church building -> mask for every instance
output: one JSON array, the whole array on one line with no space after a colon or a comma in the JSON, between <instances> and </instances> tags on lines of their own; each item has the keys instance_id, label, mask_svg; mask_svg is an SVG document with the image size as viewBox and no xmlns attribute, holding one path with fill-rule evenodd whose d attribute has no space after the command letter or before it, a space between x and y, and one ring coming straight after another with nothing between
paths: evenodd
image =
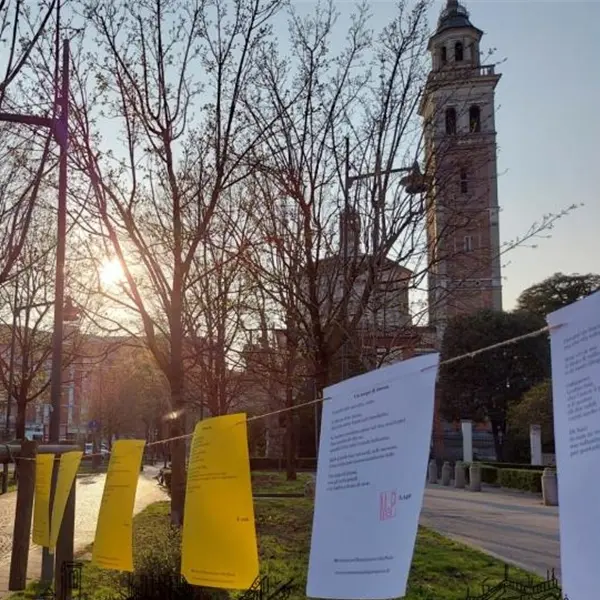
<instances>
[{"instance_id":1,"label":"church building","mask_svg":"<svg viewBox=\"0 0 600 600\"><path fill-rule=\"evenodd\" d=\"M483 309L502 310L501 254L497 181L497 153L495 119L495 89L500 77L493 65L482 64L481 40L484 33L472 24L467 9L455 0L447 0L447 4L440 14L435 32L429 41L431 68L420 106L424 129L426 172L430 174L431 182L427 195L427 224L429 259L428 287L429 325L435 329L437 347L441 344L445 327L449 319ZM446 431L436 404L433 437L436 456L447 455L450 432Z\"/></svg>"},{"instance_id":2,"label":"church building","mask_svg":"<svg viewBox=\"0 0 600 600\"><path fill-rule=\"evenodd\" d=\"M502 310L502 292L497 179L497 156L494 99L496 86L500 78L493 65L482 65L480 44L483 33L471 23L467 10L455 0L449 0L439 18L436 31L428 42L432 65L420 107L424 127L426 171L431 175L431 185L428 193L429 289L429 323L435 327L439 343L442 338L445 325L452 317L486 308Z\"/></svg>"}]
</instances>

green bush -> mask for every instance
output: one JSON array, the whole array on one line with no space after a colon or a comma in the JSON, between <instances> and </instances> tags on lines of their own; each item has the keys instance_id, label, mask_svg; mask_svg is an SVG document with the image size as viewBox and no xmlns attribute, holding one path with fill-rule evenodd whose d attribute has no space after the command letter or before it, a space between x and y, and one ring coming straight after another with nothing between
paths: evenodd
<instances>
[{"instance_id":1,"label":"green bush","mask_svg":"<svg viewBox=\"0 0 600 600\"><path fill-rule=\"evenodd\" d=\"M482 464L481 467L481 482L492 485L498 485L499 470L496 468L488 465Z\"/></svg>"},{"instance_id":2,"label":"green bush","mask_svg":"<svg viewBox=\"0 0 600 600\"><path fill-rule=\"evenodd\" d=\"M281 458L263 457L250 457L250 466L252 471L258 471L281 470L285 469L285 459ZM317 462L317 458L296 458L296 468L299 470L308 470L312 471L316 470Z\"/></svg>"},{"instance_id":3,"label":"green bush","mask_svg":"<svg viewBox=\"0 0 600 600\"><path fill-rule=\"evenodd\" d=\"M297 469L303 470L316 471L317 465L317 459L313 457L314 458L298 458L296 462L297 462Z\"/></svg>"},{"instance_id":4,"label":"green bush","mask_svg":"<svg viewBox=\"0 0 600 600\"><path fill-rule=\"evenodd\" d=\"M127 578L132 596L139 600L161 600L165 598L176 600L199 599L214 600L227 597L217 590L213 592L204 588L196 588L185 583L180 576L181 552L181 530L170 523L169 508L168 503L159 503L150 506L134 519L133 533L135 546L134 559L135 572L131 578Z\"/></svg>"},{"instance_id":5,"label":"green bush","mask_svg":"<svg viewBox=\"0 0 600 600\"><path fill-rule=\"evenodd\" d=\"M489 466L504 470L505 469L523 470L538 471L542 472L544 469L544 467L539 465L533 465L525 463L494 462L490 461L486 461L481 463L482 465Z\"/></svg>"},{"instance_id":6,"label":"green bush","mask_svg":"<svg viewBox=\"0 0 600 600\"><path fill-rule=\"evenodd\" d=\"M472 463L468 463L462 462L465 467L465 482L467 486L470 485L470 470L471 464L477 464L480 466L481 478L481 482L491 485L498 485L498 469L487 464L478 462Z\"/></svg>"},{"instance_id":7,"label":"green bush","mask_svg":"<svg viewBox=\"0 0 600 600\"><path fill-rule=\"evenodd\" d=\"M536 493L541 493L541 476L543 472L523 469L500 469L498 480L501 486L506 488L515 489Z\"/></svg>"}]
</instances>

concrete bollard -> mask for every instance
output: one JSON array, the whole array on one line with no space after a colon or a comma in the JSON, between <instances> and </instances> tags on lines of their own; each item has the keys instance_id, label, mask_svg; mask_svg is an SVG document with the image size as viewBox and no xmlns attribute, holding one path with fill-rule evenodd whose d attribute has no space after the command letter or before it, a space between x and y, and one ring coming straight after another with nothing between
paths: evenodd
<instances>
[{"instance_id":1,"label":"concrete bollard","mask_svg":"<svg viewBox=\"0 0 600 600\"><path fill-rule=\"evenodd\" d=\"M442 470L442 485L445 486L449 486L451 482L452 473L452 469L449 462L445 461L443 465Z\"/></svg>"},{"instance_id":2,"label":"concrete bollard","mask_svg":"<svg viewBox=\"0 0 600 600\"><path fill-rule=\"evenodd\" d=\"M543 472L541 479L542 486L543 502L545 506L558 506L559 503L558 498L558 485L557 474L555 470L547 467Z\"/></svg>"},{"instance_id":3,"label":"concrete bollard","mask_svg":"<svg viewBox=\"0 0 600 600\"><path fill-rule=\"evenodd\" d=\"M477 492L481 492L481 470L480 465L476 463L472 463L469 471L470 483L469 487L470 491Z\"/></svg>"},{"instance_id":4,"label":"concrete bollard","mask_svg":"<svg viewBox=\"0 0 600 600\"><path fill-rule=\"evenodd\" d=\"M455 465L455 472L454 487L460 489L464 489L466 485L466 481L465 464L461 461L457 461Z\"/></svg>"},{"instance_id":5,"label":"concrete bollard","mask_svg":"<svg viewBox=\"0 0 600 600\"><path fill-rule=\"evenodd\" d=\"M433 458L429 463L428 472L428 483L433 484L437 483L437 466L436 462Z\"/></svg>"}]
</instances>

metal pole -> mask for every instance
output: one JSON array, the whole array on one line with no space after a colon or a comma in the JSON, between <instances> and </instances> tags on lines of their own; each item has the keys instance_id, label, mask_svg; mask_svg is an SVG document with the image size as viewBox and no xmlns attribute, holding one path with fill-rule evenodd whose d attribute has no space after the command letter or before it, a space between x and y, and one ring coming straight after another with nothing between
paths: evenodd
<instances>
[{"instance_id":1,"label":"metal pole","mask_svg":"<svg viewBox=\"0 0 600 600\"><path fill-rule=\"evenodd\" d=\"M66 577L63 576L64 564L72 562L74 551L74 533L76 498L76 484L74 481L69 494L58 537L56 550L55 583L56 596L57 600L70 600L72 596Z\"/></svg>"},{"instance_id":2,"label":"metal pole","mask_svg":"<svg viewBox=\"0 0 600 600\"><path fill-rule=\"evenodd\" d=\"M345 165L344 188L343 192L344 196L344 214L342 230L342 249L344 262L342 271L344 280L343 283L343 311L341 311L343 332L342 357L342 380L346 379L348 375L348 338L347 324L349 296L348 271L348 261L349 257L348 242L348 223L350 204L350 188L351 184L350 173L350 151L349 138L345 137Z\"/></svg>"},{"instance_id":3,"label":"metal pole","mask_svg":"<svg viewBox=\"0 0 600 600\"><path fill-rule=\"evenodd\" d=\"M50 429L49 442L58 444L60 437L60 415L62 368L63 331L64 303L64 269L66 246L66 213L67 178L68 126L69 87L69 41L65 40L63 44L62 63L62 83L59 101L60 105L60 114L56 124L56 136L60 145L57 229L58 233L55 284L54 321L51 374L51 385L50 396L52 409L50 417Z\"/></svg>"},{"instance_id":4,"label":"metal pole","mask_svg":"<svg viewBox=\"0 0 600 600\"><path fill-rule=\"evenodd\" d=\"M51 407L49 434L50 443L58 444L60 440L60 421L62 381L62 367L64 316L64 272L66 248L66 234L68 163L68 128L69 106L69 40L65 38L63 42L62 57L62 71L60 95L58 102L60 113L55 123L55 136L60 146L57 219L57 246L55 288L53 340L52 351L50 399ZM52 581L54 573L54 555L46 548L42 549L42 567L41 580L48 583ZM58 470L58 461L54 460L50 494L50 512L53 506Z\"/></svg>"},{"instance_id":5,"label":"metal pole","mask_svg":"<svg viewBox=\"0 0 600 600\"><path fill-rule=\"evenodd\" d=\"M5 430L6 440L9 441L10 431L10 423L11 407L13 395L14 375L14 365L17 317L18 313L17 307L18 297L18 276L15 279L15 288L13 304L13 316L11 334L11 339L9 365L9 377L7 395L6 419ZM8 458L3 465L2 488L2 494L7 493L8 489L9 465Z\"/></svg>"},{"instance_id":6,"label":"metal pole","mask_svg":"<svg viewBox=\"0 0 600 600\"><path fill-rule=\"evenodd\" d=\"M319 413L319 408L318 403L315 402L314 407L315 434L315 456L318 460L319 452L319 417L318 419ZM316 379L313 383L313 399L316 400L318 396L318 392L316 383Z\"/></svg>"},{"instance_id":7,"label":"metal pole","mask_svg":"<svg viewBox=\"0 0 600 600\"><path fill-rule=\"evenodd\" d=\"M14 361L16 337L16 330L18 310L17 311L18 293L18 276L15 280L15 288L13 306L13 316L11 334L11 340L9 364L9 376L7 402L6 419L5 431L7 441L10 434L10 421L11 405L13 396L14 374Z\"/></svg>"}]
</instances>

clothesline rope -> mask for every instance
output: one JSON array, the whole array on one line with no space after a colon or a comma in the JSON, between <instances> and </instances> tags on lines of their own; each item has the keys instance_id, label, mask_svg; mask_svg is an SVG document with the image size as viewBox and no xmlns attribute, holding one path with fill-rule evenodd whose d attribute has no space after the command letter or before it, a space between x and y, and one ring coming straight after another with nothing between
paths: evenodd
<instances>
[{"instance_id":1,"label":"clothesline rope","mask_svg":"<svg viewBox=\"0 0 600 600\"><path fill-rule=\"evenodd\" d=\"M436 365L424 367L421 371L422 373L438 366L444 366L475 357L494 350L512 345L524 340L533 338L556 330L564 326L564 324L550 326L546 326L537 330L524 334L454 357L441 361ZM255 421L301 409L306 407L315 405L331 399L330 397L323 397L299 404L265 413L247 418L246 422ZM181 435L146 443L146 447L151 447L172 442L191 438L194 433L189 433ZM99 456L103 453L94 453L92 454L86 454L87 457ZM22 460L35 460L30 458L27 459L16 457Z\"/></svg>"}]
</instances>

